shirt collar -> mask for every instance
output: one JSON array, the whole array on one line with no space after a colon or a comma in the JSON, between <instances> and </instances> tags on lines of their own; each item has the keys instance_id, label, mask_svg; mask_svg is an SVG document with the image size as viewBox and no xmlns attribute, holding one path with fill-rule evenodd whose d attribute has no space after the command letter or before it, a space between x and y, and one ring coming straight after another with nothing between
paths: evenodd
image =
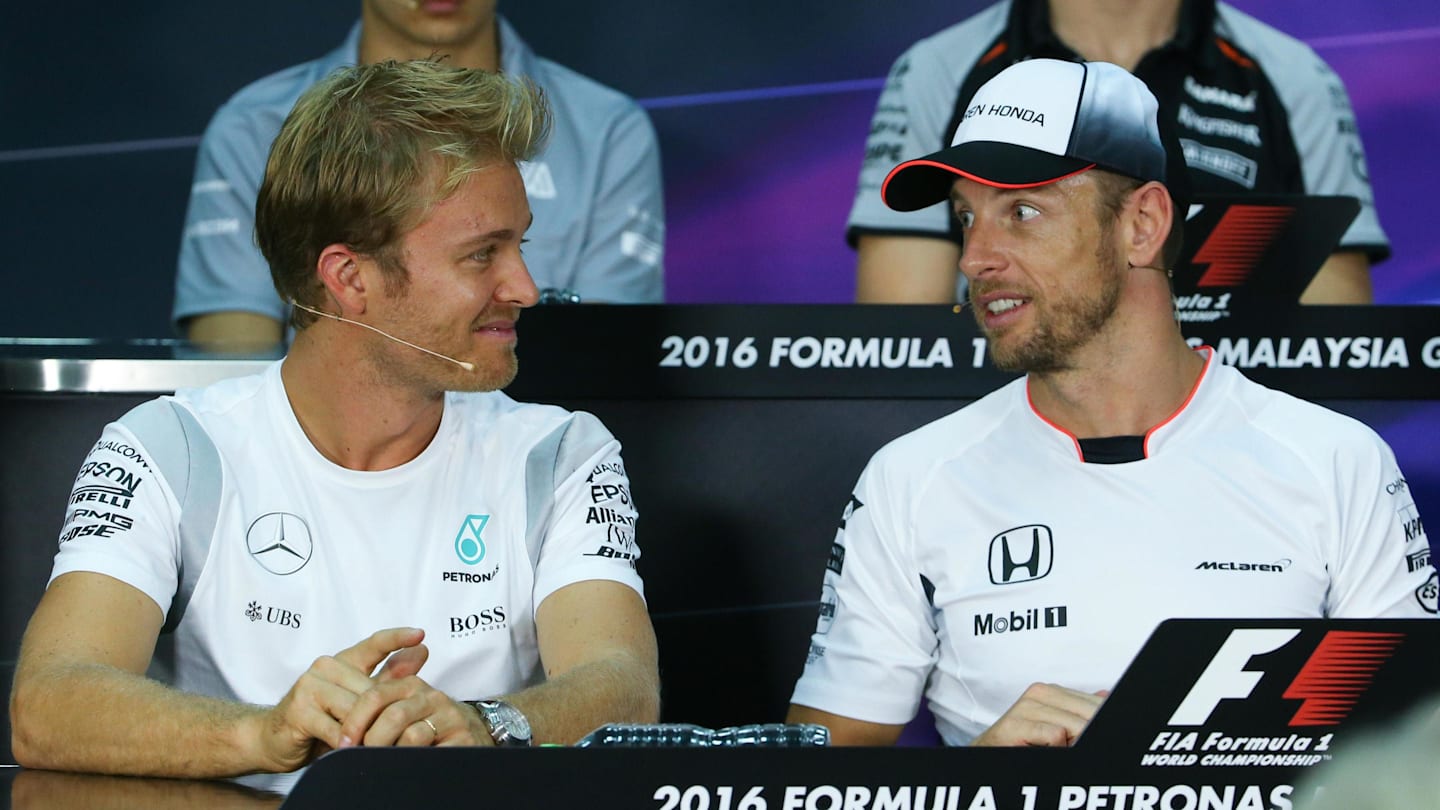
<instances>
[{"instance_id":1,"label":"shirt collar","mask_svg":"<svg viewBox=\"0 0 1440 810\"><path fill-rule=\"evenodd\" d=\"M1052 28L1049 17L1050 0L1012 0L1007 29L1011 53L1032 57L1058 57L1079 60L1079 55L1061 41ZM1196 58L1207 58L1215 50L1213 32L1216 15L1216 0L1182 0L1176 36L1161 49L1172 48L1187 52Z\"/></svg>"},{"instance_id":2,"label":"shirt collar","mask_svg":"<svg viewBox=\"0 0 1440 810\"><path fill-rule=\"evenodd\" d=\"M503 16L496 14L500 32L501 71L507 74L533 76L536 55ZM352 66L358 63L358 48L361 30L361 22L357 20L350 29L346 37L337 48L322 58L325 74L337 67Z\"/></svg>"}]
</instances>

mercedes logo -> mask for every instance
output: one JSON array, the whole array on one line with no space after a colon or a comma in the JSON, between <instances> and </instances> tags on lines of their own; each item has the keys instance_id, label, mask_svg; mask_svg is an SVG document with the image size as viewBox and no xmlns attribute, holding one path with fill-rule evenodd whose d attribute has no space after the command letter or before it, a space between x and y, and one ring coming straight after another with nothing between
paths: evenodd
<instances>
[{"instance_id":1,"label":"mercedes logo","mask_svg":"<svg viewBox=\"0 0 1440 810\"><path fill-rule=\"evenodd\" d=\"M284 512L273 512L262 515L251 524L246 535L246 543L249 554L259 565L272 573L283 576L295 573L307 564L313 554L313 544L310 532L304 520L295 514Z\"/></svg>"}]
</instances>

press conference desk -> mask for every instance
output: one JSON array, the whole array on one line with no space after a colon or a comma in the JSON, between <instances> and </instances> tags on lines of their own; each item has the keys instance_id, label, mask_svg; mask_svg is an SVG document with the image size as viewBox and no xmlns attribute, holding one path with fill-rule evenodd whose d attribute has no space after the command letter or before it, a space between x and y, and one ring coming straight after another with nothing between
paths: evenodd
<instances>
[{"instance_id":1,"label":"press conference desk","mask_svg":"<svg viewBox=\"0 0 1440 810\"><path fill-rule=\"evenodd\" d=\"M620 438L643 519L641 571L660 643L665 719L719 726L774 720L782 716L815 622L820 577L840 510L865 460L885 442L989 392L1012 377L990 366L971 316L944 307L728 306L582 307L528 310L520 327L521 374L508 391L517 398L591 410ZM105 423L158 393L259 370L268 360L201 357L185 347L164 344L22 345L0 341L0 685L7 688L19 635L44 585L73 472ZM1396 449L1423 515L1440 507L1440 309L1337 307L1186 323L1186 332L1261 382L1321 402L1372 424ZM649 761L604 751L616 774L650 769ZM567 764L584 752L537 752ZM0 740L0 762L8 761L8 716Z\"/></svg>"}]
</instances>

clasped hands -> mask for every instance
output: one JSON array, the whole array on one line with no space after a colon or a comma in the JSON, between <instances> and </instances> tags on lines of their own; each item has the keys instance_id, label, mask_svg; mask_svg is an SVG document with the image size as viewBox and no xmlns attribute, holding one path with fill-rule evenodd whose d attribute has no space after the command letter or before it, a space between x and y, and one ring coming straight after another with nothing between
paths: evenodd
<instances>
[{"instance_id":1,"label":"clasped hands","mask_svg":"<svg viewBox=\"0 0 1440 810\"><path fill-rule=\"evenodd\" d=\"M494 744L476 711L440 692L417 676L428 659L428 648L422 643L425 631L414 628L392 628L380 631L333 656L321 656L303 673L282 700L264 715L260 739L263 757L275 772L288 772L307 764L327 750L356 746L469 746Z\"/></svg>"}]
</instances>

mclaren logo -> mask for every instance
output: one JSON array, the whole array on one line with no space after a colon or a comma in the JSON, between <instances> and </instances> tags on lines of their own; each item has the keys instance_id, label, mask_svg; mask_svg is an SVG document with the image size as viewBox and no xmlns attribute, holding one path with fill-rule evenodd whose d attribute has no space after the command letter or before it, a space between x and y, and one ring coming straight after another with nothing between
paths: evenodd
<instances>
[{"instance_id":1,"label":"mclaren logo","mask_svg":"<svg viewBox=\"0 0 1440 810\"><path fill-rule=\"evenodd\" d=\"M295 514L286 512L272 512L257 518L247 530L246 541L249 554L260 566L272 573L283 576L295 573L307 564L313 554L313 544L311 534L305 521Z\"/></svg>"},{"instance_id":2,"label":"mclaren logo","mask_svg":"<svg viewBox=\"0 0 1440 810\"><path fill-rule=\"evenodd\" d=\"M1194 570L1249 572L1276 573L1284 572L1293 562L1289 559L1283 558L1267 563L1259 563L1224 561L1203 561L1196 566Z\"/></svg>"}]
</instances>

